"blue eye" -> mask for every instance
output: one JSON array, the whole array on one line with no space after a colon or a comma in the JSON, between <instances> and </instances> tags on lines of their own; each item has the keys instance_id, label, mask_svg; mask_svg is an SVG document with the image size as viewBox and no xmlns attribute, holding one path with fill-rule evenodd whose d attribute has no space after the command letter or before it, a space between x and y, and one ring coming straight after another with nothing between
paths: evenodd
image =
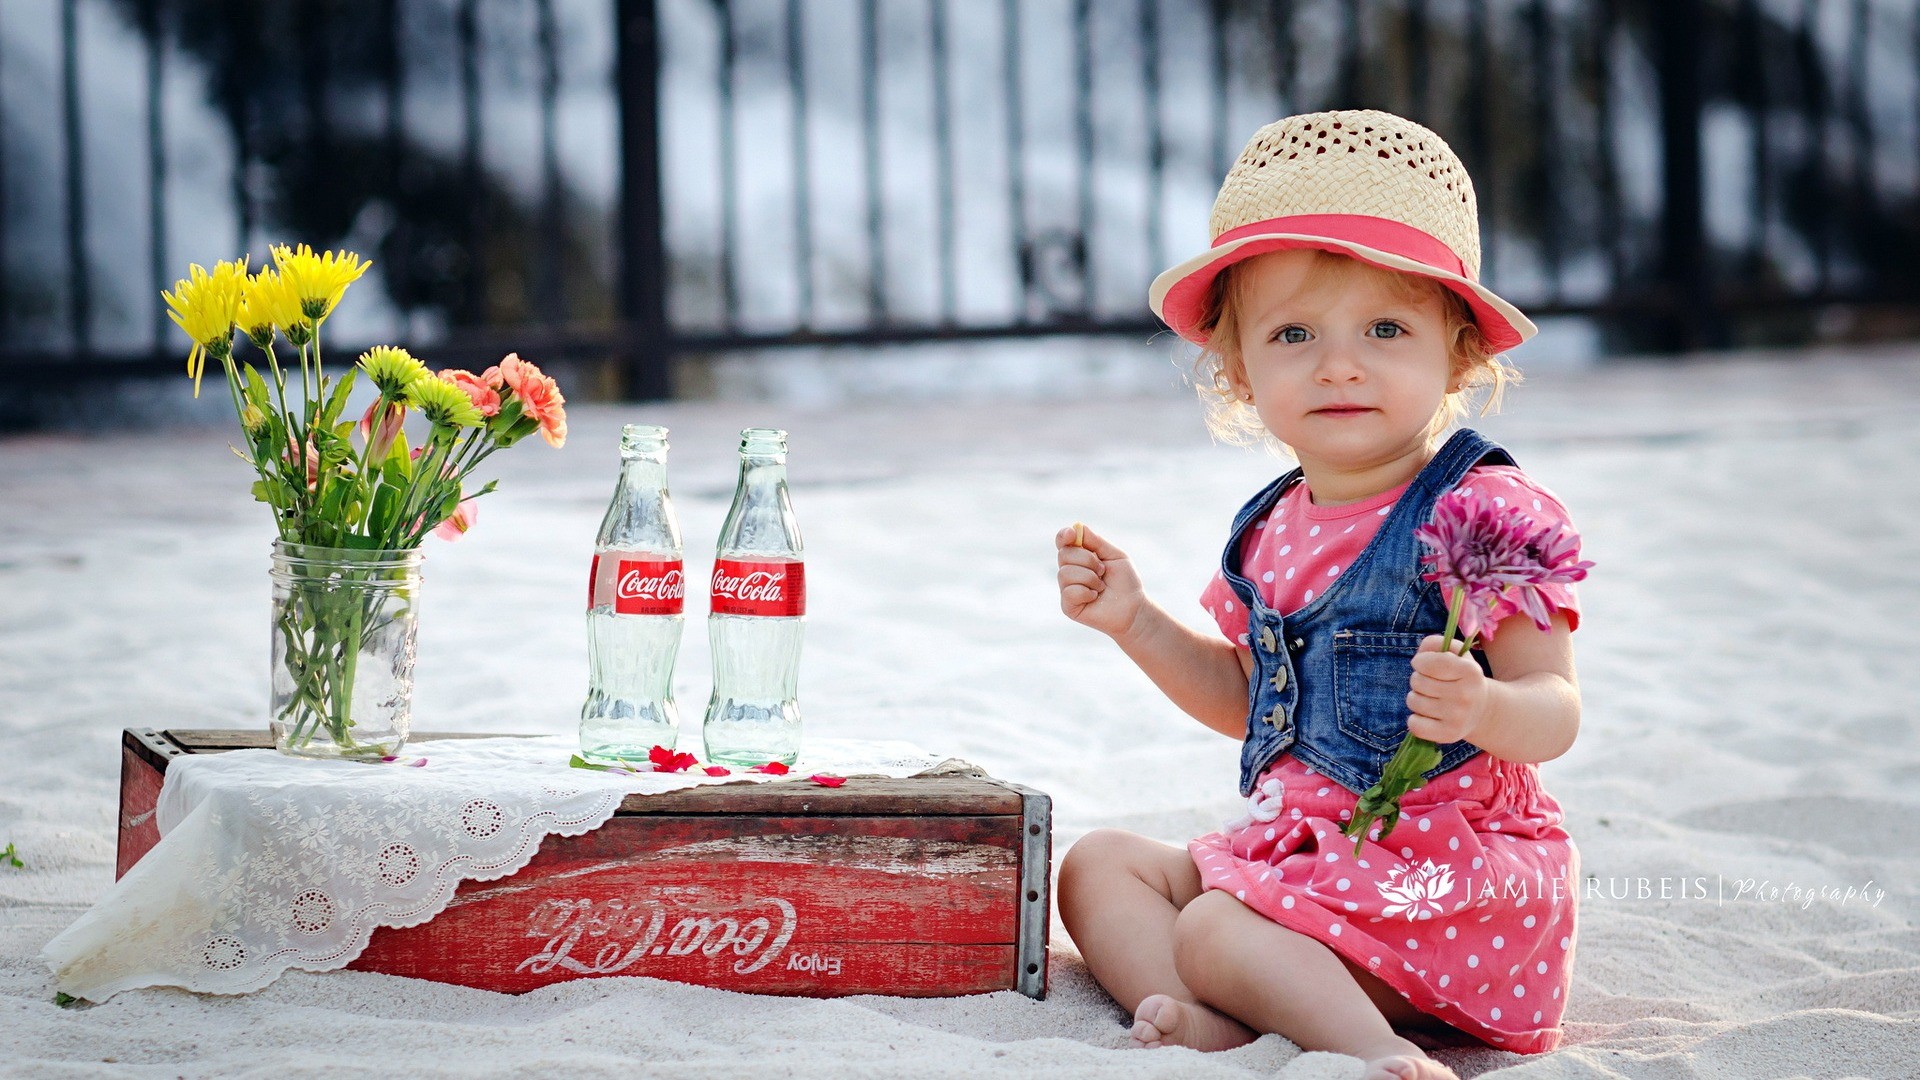
<instances>
[{"instance_id":1,"label":"blue eye","mask_svg":"<svg viewBox=\"0 0 1920 1080\"><path fill-rule=\"evenodd\" d=\"M1403 328L1396 323L1389 321L1383 321L1373 325L1374 336L1384 339L1392 339L1403 333Z\"/></svg>"},{"instance_id":2,"label":"blue eye","mask_svg":"<svg viewBox=\"0 0 1920 1080\"><path fill-rule=\"evenodd\" d=\"M1303 326L1291 325L1281 329L1276 336L1276 340L1289 344L1300 344L1305 342L1310 336Z\"/></svg>"}]
</instances>

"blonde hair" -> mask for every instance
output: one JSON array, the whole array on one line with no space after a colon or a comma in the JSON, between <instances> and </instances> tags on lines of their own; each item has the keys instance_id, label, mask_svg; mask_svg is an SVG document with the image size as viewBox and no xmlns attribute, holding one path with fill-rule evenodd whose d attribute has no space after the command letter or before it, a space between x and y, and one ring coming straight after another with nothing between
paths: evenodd
<instances>
[{"instance_id":1,"label":"blonde hair","mask_svg":"<svg viewBox=\"0 0 1920 1080\"><path fill-rule=\"evenodd\" d=\"M1522 382L1522 375L1499 354L1491 352L1466 300L1433 278L1392 271L1334 252L1311 250L1313 261L1307 273L1317 286L1340 286L1362 275L1371 275L1404 299L1423 299L1430 295L1440 299L1452 363L1451 375L1464 380L1461 391L1445 394L1425 434L1430 445L1470 411L1471 399L1483 390L1489 391L1479 413L1484 416L1498 409L1505 386ZM1231 381L1236 377L1244 381L1244 368L1239 346L1239 310L1245 261L1227 266L1212 281L1196 328L1207 333L1207 342L1194 362L1196 389L1207 410L1206 420L1209 431L1220 440L1237 445L1271 445L1293 457L1292 450L1268 433L1251 403L1240 400Z\"/></svg>"}]
</instances>

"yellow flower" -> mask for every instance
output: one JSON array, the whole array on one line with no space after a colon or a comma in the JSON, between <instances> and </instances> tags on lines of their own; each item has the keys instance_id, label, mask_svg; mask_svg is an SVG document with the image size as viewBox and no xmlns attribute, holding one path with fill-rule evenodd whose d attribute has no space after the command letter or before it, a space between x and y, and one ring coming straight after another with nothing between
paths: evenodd
<instances>
[{"instance_id":1,"label":"yellow flower","mask_svg":"<svg viewBox=\"0 0 1920 1080\"><path fill-rule=\"evenodd\" d=\"M341 299L347 286L359 278L373 264L362 261L357 254L344 251L315 254L307 244L301 244L296 250L280 244L272 249L278 272L298 298L305 316L316 322L325 318Z\"/></svg>"},{"instance_id":2,"label":"yellow flower","mask_svg":"<svg viewBox=\"0 0 1920 1080\"><path fill-rule=\"evenodd\" d=\"M309 326L302 310L300 300L281 275L269 268L263 268L247 279L237 319L238 327L263 350L270 343L273 330L278 327L298 347Z\"/></svg>"},{"instance_id":3,"label":"yellow flower","mask_svg":"<svg viewBox=\"0 0 1920 1080\"><path fill-rule=\"evenodd\" d=\"M186 332L193 343L187 362L187 372L194 380L194 397L198 396L206 356L210 354L223 362L231 353L232 337L238 317L246 274L246 258L236 262L218 261L210 275L200 264L191 264L189 279L176 281L173 291L161 293L169 308L169 317Z\"/></svg>"},{"instance_id":4,"label":"yellow flower","mask_svg":"<svg viewBox=\"0 0 1920 1080\"><path fill-rule=\"evenodd\" d=\"M362 355L359 364L384 397L389 400L400 400L406 397L411 388L424 379L436 381L426 366L402 348L387 346L375 346Z\"/></svg>"},{"instance_id":5,"label":"yellow flower","mask_svg":"<svg viewBox=\"0 0 1920 1080\"><path fill-rule=\"evenodd\" d=\"M428 377L415 382L407 392L408 403L419 410L435 428L478 427L485 419L466 393L457 386L434 377Z\"/></svg>"}]
</instances>

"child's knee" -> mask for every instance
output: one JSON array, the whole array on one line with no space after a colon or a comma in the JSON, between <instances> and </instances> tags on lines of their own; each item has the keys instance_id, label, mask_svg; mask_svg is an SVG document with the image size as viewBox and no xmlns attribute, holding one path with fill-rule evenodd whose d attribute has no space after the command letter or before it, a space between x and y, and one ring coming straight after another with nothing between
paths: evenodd
<instances>
[{"instance_id":1,"label":"child's knee","mask_svg":"<svg viewBox=\"0 0 1920 1080\"><path fill-rule=\"evenodd\" d=\"M1098 880L1124 871L1128 850L1137 837L1120 829L1102 828L1088 833L1072 845L1062 860L1059 871L1058 890L1063 907L1082 886L1098 887Z\"/></svg>"},{"instance_id":2,"label":"child's knee","mask_svg":"<svg viewBox=\"0 0 1920 1080\"><path fill-rule=\"evenodd\" d=\"M1228 921L1232 908L1242 906L1233 897L1216 889L1203 892L1182 909L1174 924L1174 957L1176 972L1190 988L1196 988L1195 981L1206 982L1208 975L1230 961L1232 955L1244 947L1244 943L1235 942Z\"/></svg>"}]
</instances>

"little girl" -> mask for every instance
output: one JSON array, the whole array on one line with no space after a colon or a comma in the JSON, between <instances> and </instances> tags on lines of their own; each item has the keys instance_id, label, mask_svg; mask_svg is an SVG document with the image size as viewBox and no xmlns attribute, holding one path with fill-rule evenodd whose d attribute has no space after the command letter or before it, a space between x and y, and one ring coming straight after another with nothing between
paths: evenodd
<instances>
[{"instance_id":1,"label":"little girl","mask_svg":"<svg viewBox=\"0 0 1920 1080\"><path fill-rule=\"evenodd\" d=\"M1491 1046L1530 1055L1557 1047L1573 955L1579 857L1536 767L1568 751L1579 725L1579 700L1569 639L1580 613L1571 586L1550 586L1551 631L1508 617L1468 656L1440 649L1450 595L1423 578L1415 532L1447 491L1480 492L1546 526L1570 525L1565 509L1500 447L1468 428L1443 438L1473 392L1516 377L1497 356L1535 332L1522 313L1478 283L1478 213L1470 180L1449 147L1430 130L1385 112L1342 111L1290 116L1257 132L1225 179L1213 209L1211 249L1159 275L1149 296L1156 315L1202 348L1217 402L1215 429L1277 439L1300 466L1256 494L1236 515L1218 572L1201 597L1225 638L1189 630L1146 597L1126 553L1093 530L1073 525L1056 535L1062 608L1071 619L1107 633L1174 703L1212 729L1244 741L1239 782L1250 813L1182 850L1117 830L1097 830L1074 845L1059 870L1060 915L1095 977L1132 1015L1135 1044L1224 1049L1276 1031L1304 1048L1361 1056L1368 1077L1455 1077L1399 1032L1465 1033ZM1387 836L1373 823L1358 856L1342 828L1409 730L1444 751Z\"/></svg>"}]
</instances>

